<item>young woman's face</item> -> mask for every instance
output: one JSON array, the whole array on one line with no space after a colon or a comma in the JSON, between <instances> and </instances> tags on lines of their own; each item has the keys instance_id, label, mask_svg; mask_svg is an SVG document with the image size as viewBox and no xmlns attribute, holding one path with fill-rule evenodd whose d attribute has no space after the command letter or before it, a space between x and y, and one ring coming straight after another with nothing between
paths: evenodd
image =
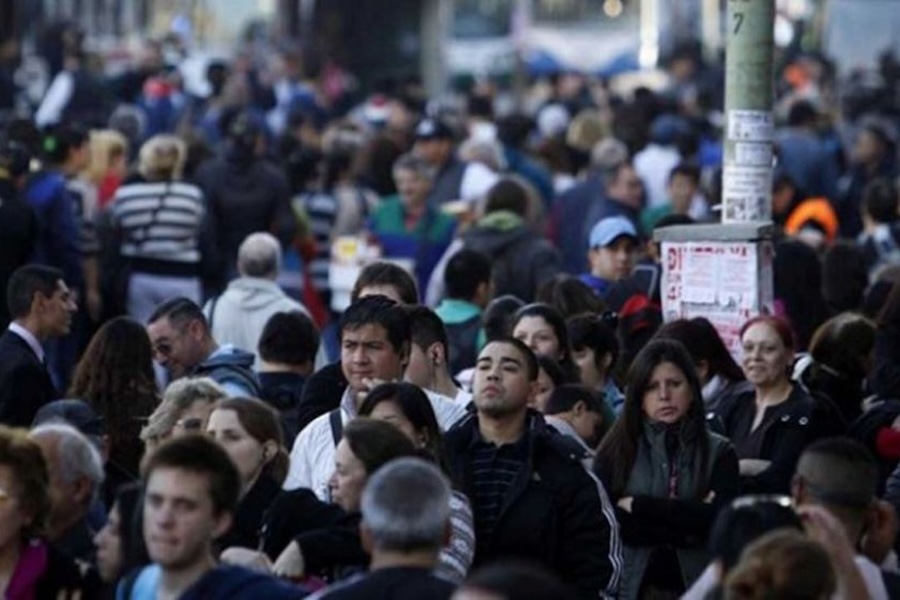
<instances>
[{"instance_id":1,"label":"young woman's face","mask_svg":"<svg viewBox=\"0 0 900 600\"><path fill-rule=\"evenodd\" d=\"M537 355L559 360L563 357L559 340L552 326L543 318L539 316L524 316L517 322L513 330L513 337L523 342Z\"/></svg>"},{"instance_id":2,"label":"young woman's face","mask_svg":"<svg viewBox=\"0 0 900 600\"><path fill-rule=\"evenodd\" d=\"M398 405L392 401L389 400L378 403L369 415L371 418L388 422L395 426L415 444L417 448L422 448L425 442L424 437L421 433L417 432L412 422L406 416Z\"/></svg>"},{"instance_id":3,"label":"young woman's face","mask_svg":"<svg viewBox=\"0 0 900 600\"><path fill-rule=\"evenodd\" d=\"M216 409L210 415L206 431L213 439L223 447L237 467L242 483L246 487L252 485L270 458L263 443L254 438L244 427L240 420L236 411L225 409Z\"/></svg>"},{"instance_id":4,"label":"young woman's face","mask_svg":"<svg viewBox=\"0 0 900 600\"><path fill-rule=\"evenodd\" d=\"M679 422L689 410L692 400L692 392L685 373L673 363L665 361L657 365L653 370L643 394L642 409L645 417L651 421L672 424Z\"/></svg>"},{"instance_id":5,"label":"young woman's face","mask_svg":"<svg viewBox=\"0 0 900 600\"><path fill-rule=\"evenodd\" d=\"M22 532L32 521L31 513L23 503L20 497L21 487L15 472L9 466L0 464L0 549L6 549L12 544L20 544L22 539Z\"/></svg>"},{"instance_id":6,"label":"young woman's face","mask_svg":"<svg viewBox=\"0 0 900 600\"><path fill-rule=\"evenodd\" d=\"M123 558L121 532L121 519L118 504L114 504L109 514L106 524L95 535L93 539L96 548L97 566L101 579L105 582L114 582L118 580L123 566Z\"/></svg>"},{"instance_id":7,"label":"young woman's face","mask_svg":"<svg viewBox=\"0 0 900 600\"><path fill-rule=\"evenodd\" d=\"M537 392L531 405L531 407L542 413L545 411L547 401L555 388L555 384L544 369L542 367L539 371L537 382L538 386Z\"/></svg>"},{"instance_id":8,"label":"young woman's face","mask_svg":"<svg viewBox=\"0 0 900 600\"><path fill-rule=\"evenodd\" d=\"M329 486L331 493L332 501L348 512L354 512L359 510L361 497L368 475L364 465L354 454L346 440L342 439L335 450L335 470L329 481Z\"/></svg>"},{"instance_id":9,"label":"young woman's face","mask_svg":"<svg viewBox=\"0 0 900 600\"><path fill-rule=\"evenodd\" d=\"M784 343L772 325L764 322L759 322L748 328L741 339L742 347L742 367L747 380L757 387L766 387L788 379L788 369L793 359L793 352Z\"/></svg>"}]
</instances>

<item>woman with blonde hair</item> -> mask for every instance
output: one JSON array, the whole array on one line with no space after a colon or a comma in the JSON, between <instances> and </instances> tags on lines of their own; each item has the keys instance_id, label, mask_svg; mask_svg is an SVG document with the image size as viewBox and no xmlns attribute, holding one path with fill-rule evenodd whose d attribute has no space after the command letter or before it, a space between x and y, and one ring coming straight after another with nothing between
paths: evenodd
<instances>
[{"instance_id":1,"label":"woman with blonde hair","mask_svg":"<svg viewBox=\"0 0 900 600\"><path fill-rule=\"evenodd\" d=\"M183 296L201 304L203 288L201 278L204 271L204 260L209 258L211 244L207 237L209 216L203 194L199 187L180 180L186 158L186 146L180 138L170 135L157 135L146 141L139 151L138 173L124 183L117 191L108 212L109 245L118 251L117 301L123 302L128 315L144 323L157 305L168 298Z\"/></svg>"},{"instance_id":2,"label":"woman with blonde hair","mask_svg":"<svg viewBox=\"0 0 900 600\"><path fill-rule=\"evenodd\" d=\"M113 198L125 176L128 164L129 148L127 139L119 132L111 129L91 130L89 141L90 163L84 173L85 177L97 187L99 208L105 208Z\"/></svg>"},{"instance_id":3,"label":"woman with blonde hair","mask_svg":"<svg viewBox=\"0 0 900 600\"><path fill-rule=\"evenodd\" d=\"M146 447L145 456L168 437L186 433L206 431L208 420L215 403L228 397L226 391L212 379L205 377L186 377L175 381L166 388L162 401L149 417L147 424L141 431L140 436Z\"/></svg>"}]
</instances>

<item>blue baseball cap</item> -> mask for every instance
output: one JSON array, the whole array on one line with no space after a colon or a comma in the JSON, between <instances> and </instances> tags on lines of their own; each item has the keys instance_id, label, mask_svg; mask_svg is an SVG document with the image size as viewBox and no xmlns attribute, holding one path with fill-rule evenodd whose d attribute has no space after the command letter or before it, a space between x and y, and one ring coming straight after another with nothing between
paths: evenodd
<instances>
[{"instance_id":1,"label":"blue baseball cap","mask_svg":"<svg viewBox=\"0 0 900 600\"><path fill-rule=\"evenodd\" d=\"M590 233L589 242L589 248L599 248L609 246L622 236L626 236L637 242L639 238L637 231L633 223L627 218L623 216L613 216L601 220L594 225Z\"/></svg>"}]
</instances>

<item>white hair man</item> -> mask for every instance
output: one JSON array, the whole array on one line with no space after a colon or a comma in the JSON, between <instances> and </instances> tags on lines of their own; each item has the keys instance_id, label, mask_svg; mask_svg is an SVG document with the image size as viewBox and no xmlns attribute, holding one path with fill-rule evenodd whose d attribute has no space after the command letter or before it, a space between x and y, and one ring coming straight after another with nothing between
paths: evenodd
<instances>
[{"instance_id":1,"label":"white hair man","mask_svg":"<svg viewBox=\"0 0 900 600\"><path fill-rule=\"evenodd\" d=\"M308 311L301 303L288 297L276 282L281 271L282 255L281 245L273 235L265 232L257 232L248 235L239 248L237 263L238 277L230 282L225 291L207 302L203 309L214 338L222 344L230 344L238 348L256 349L266 323L273 314L280 312L300 311L308 315ZM258 358L255 367L260 366Z\"/></svg>"},{"instance_id":2,"label":"white hair man","mask_svg":"<svg viewBox=\"0 0 900 600\"><path fill-rule=\"evenodd\" d=\"M30 437L40 446L48 466L50 489L51 510L48 525L47 538L59 550L73 559L88 564L95 564L95 547L92 540L94 532L90 530L87 520L89 509L97 497L104 479L103 459L98 449L87 437L71 425L60 422L40 424L30 431Z\"/></svg>"},{"instance_id":3,"label":"white hair man","mask_svg":"<svg viewBox=\"0 0 900 600\"><path fill-rule=\"evenodd\" d=\"M361 540L364 548L372 556L368 574L346 580L316 595L315 599L343 600L387 597L388 591L402 587L404 598L446 599L452 596L455 585L434 575L441 549L449 541L450 531L449 517L450 485L437 467L418 458L403 458L392 461L378 470L367 482L361 501L362 521L360 525Z\"/></svg>"}]
</instances>

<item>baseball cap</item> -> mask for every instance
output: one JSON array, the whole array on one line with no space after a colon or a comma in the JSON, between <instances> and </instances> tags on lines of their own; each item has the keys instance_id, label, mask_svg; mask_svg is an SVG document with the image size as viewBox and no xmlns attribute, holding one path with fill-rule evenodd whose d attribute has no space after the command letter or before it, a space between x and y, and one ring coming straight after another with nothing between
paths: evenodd
<instances>
[{"instance_id":1,"label":"baseball cap","mask_svg":"<svg viewBox=\"0 0 900 600\"><path fill-rule=\"evenodd\" d=\"M589 242L590 240L589 248L597 248L609 246L620 237L625 236L629 237L636 241L638 240L638 233L633 223L627 218L623 216L613 216L601 220L595 224L590 233Z\"/></svg>"},{"instance_id":2,"label":"baseball cap","mask_svg":"<svg viewBox=\"0 0 900 600\"><path fill-rule=\"evenodd\" d=\"M415 140L453 139L453 132L447 124L437 119L427 118L419 122L415 130Z\"/></svg>"}]
</instances>

